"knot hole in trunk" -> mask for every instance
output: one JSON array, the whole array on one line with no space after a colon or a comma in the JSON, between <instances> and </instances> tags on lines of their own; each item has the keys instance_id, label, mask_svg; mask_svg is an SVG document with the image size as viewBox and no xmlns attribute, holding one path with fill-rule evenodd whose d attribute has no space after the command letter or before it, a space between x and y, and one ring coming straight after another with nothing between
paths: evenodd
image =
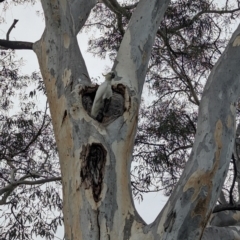
<instances>
[{"instance_id":1,"label":"knot hole in trunk","mask_svg":"<svg viewBox=\"0 0 240 240\"><path fill-rule=\"evenodd\" d=\"M102 123L107 124L111 123L112 122L124 113L125 109L125 86L121 84L116 85L118 86L112 86L113 95L110 99L105 101L104 106L99 112L97 118L96 116L96 120ZM91 117L91 110L92 106L98 87L98 85L97 85L93 87L87 87L82 93L82 103L84 108Z\"/></svg>"},{"instance_id":2,"label":"knot hole in trunk","mask_svg":"<svg viewBox=\"0 0 240 240\"><path fill-rule=\"evenodd\" d=\"M92 192L95 202L97 202L101 200L100 196L101 194L104 175L104 174L107 152L104 148L102 144L96 143L92 143L91 145L83 146L83 149L80 156L82 163L81 167L80 176L85 188L88 189L92 188Z\"/></svg>"}]
</instances>

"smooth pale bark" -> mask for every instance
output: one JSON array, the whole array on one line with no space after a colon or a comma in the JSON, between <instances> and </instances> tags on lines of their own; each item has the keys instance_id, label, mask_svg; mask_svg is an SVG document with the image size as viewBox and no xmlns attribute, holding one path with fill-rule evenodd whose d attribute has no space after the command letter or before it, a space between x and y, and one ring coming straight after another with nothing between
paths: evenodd
<instances>
[{"instance_id":1,"label":"smooth pale bark","mask_svg":"<svg viewBox=\"0 0 240 240\"><path fill-rule=\"evenodd\" d=\"M130 165L136 131L141 94L151 50L157 29L170 0L155 0L141 1L133 15L129 27L126 32L113 68L117 76L112 87L122 86L124 99L124 112L121 116L106 124L100 123L92 118L84 108L84 99L83 95L91 86L86 67L79 49L76 36L86 20L95 1L86 0L72 1L60 0L62 1L41 0L46 20L46 27L40 40L34 44L34 50L38 58L42 75L45 83L59 155L62 176L63 192L63 209L66 240L115 239L154 239L153 233L144 230L145 224L136 212L133 204L130 187Z\"/></svg>"},{"instance_id":2,"label":"smooth pale bark","mask_svg":"<svg viewBox=\"0 0 240 240\"><path fill-rule=\"evenodd\" d=\"M63 187L63 209L66 240L117 239L180 239L200 239L219 195L227 170L232 152L235 126L235 115L236 101L239 94L239 76L238 65L240 58L239 41L239 28L235 33L227 48L213 70L204 91L199 111L198 129L191 157L177 187L163 210L153 224L147 226L135 211L130 190L130 164L137 124L137 119L142 90L152 46L157 29L170 0L156 0L140 1L132 17L119 50L113 69L116 75L113 88L122 85L124 101L124 112L120 117L104 124L92 119L83 104L83 94L91 85L85 64L78 46L76 35L84 24L95 2L90 0L60 1L42 0L46 23L46 28L40 40L34 44L33 48L37 55L45 84L52 117L53 126L59 153ZM206 230L204 238L208 239L215 230L211 227Z\"/></svg>"},{"instance_id":3,"label":"smooth pale bark","mask_svg":"<svg viewBox=\"0 0 240 240\"><path fill-rule=\"evenodd\" d=\"M212 239L213 235L215 235L215 238L222 238L220 234L228 236L228 239L232 239L236 238L240 238L240 234L239 227L237 229L231 227L235 226L239 226L240 224L240 213L238 210L234 210L235 207L235 209L239 209L239 171L240 167L239 162L239 142L240 126L238 123L238 127L236 129L236 136L234 150L234 154L235 162L237 170L236 175L236 181L238 184L238 202L236 202L237 198L235 199L234 200L233 204L230 204L230 199L228 199L228 203L224 195L223 191L221 191L218 201L222 204L214 207L214 212L216 212L211 215L208 225L210 226L204 232L204 238L202 239ZM222 209L228 209L224 211L220 211Z\"/></svg>"},{"instance_id":4,"label":"smooth pale bark","mask_svg":"<svg viewBox=\"0 0 240 240\"><path fill-rule=\"evenodd\" d=\"M157 219L156 229L161 239L201 239L202 234L221 191L224 180L227 173L232 152L235 134L235 116L236 102L238 98L240 90L239 64L240 60L240 27L238 27L221 57L211 72L204 90L199 110L197 130L195 141L190 158L182 175L180 180L166 205Z\"/></svg>"}]
</instances>

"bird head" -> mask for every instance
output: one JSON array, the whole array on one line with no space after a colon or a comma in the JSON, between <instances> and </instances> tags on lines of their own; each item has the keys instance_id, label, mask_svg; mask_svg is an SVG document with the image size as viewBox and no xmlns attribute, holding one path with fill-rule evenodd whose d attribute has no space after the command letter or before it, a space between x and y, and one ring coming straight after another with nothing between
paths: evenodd
<instances>
[{"instance_id":1,"label":"bird head","mask_svg":"<svg viewBox=\"0 0 240 240\"><path fill-rule=\"evenodd\" d=\"M106 74L107 75L102 74L105 78L105 80L110 81L115 77L115 73L112 71Z\"/></svg>"}]
</instances>

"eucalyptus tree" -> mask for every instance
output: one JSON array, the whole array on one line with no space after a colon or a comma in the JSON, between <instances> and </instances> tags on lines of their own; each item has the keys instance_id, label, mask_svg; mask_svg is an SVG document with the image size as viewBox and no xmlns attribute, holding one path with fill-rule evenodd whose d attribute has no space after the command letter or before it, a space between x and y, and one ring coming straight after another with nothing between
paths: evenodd
<instances>
[{"instance_id":1,"label":"eucalyptus tree","mask_svg":"<svg viewBox=\"0 0 240 240\"><path fill-rule=\"evenodd\" d=\"M90 113L97 87L92 85L81 53L79 49L76 36L83 27L92 9L95 14L104 12L95 10L104 6L93 0L65 1L54 1L42 0L46 26L41 38L34 43L0 40L0 45L6 48L21 49L32 49L37 55L46 90L59 157L62 177L63 197L63 210L66 239L201 239L209 239L214 234L215 238L219 238L218 233L225 234L230 237L239 233L237 227L227 228L209 227L204 231L222 188L232 154L235 134L235 113L239 91L238 80L239 40L240 28L236 30L227 47L214 67L212 63L216 51L223 46L218 38L212 45L217 47L206 57L207 63L203 57L208 51L201 52L204 45L196 41L204 40L201 34L195 36L193 24L199 20L202 28L201 14L210 13L231 13L233 18L239 9L228 10L228 4L224 11L212 9L208 1L201 1L202 12L194 16L182 10L178 11L174 2L168 7L170 0L153 0L136 2L123 7L116 0L102 1L116 16L116 21L113 26L118 26L119 38L115 38L112 55L114 62L112 69L116 75L112 84L113 95L109 107L102 112L101 122L93 118ZM179 115L186 114L180 119L174 115L175 111L170 111L167 122L188 120L188 137L196 132L192 152L180 179L168 202L153 224L147 226L138 215L133 204L130 188L130 168L143 86L148 69L154 77L159 74L151 54L155 49L158 54L155 58L164 61L160 64L165 70L162 75L168 83L165 90L174 87L173 94L180 93L186 94L191 102L199 106L198 124L196 129L193 118L183 111L179 111ZM200 100L201 92L196 92L201 82L191 83L192 78L206 77L204 68L201 73L197 65L206 66L212 70ZM189 1L182 5L188 7L193 15L198 5L193 1ZM180 18L182 25L169 25L170 19L176 20L175 16ZM156 33L161 37L162 42L156 43L160 48L153 48ZM177 77L168 75L167 65L171 66ZM191 40L183 38L182 33L188 26L190 35L186 34ZM183 85L174 86L175 80L181 80ZM182 67L187 67L191 70L187 75ZM192 137L185 144L192 145ZM166 101L161 101L162 106L167 105ZM165 53L169 53L170 59L166 58ZM191 65L187 64L189 57ZM199 58L204 59L199 64ZM31 173L34 178L36 173ZM173 106L173 102L167 104Z\"/></svg>"}]
</instances>

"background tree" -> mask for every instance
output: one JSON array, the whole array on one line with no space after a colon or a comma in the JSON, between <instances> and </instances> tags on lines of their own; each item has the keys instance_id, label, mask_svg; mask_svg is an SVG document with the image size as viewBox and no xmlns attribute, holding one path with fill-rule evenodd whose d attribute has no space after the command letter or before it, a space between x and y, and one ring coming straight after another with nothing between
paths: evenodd
<instances>
[{"instance_id":1,"label":"background tree","mask_svg":"<svg viewBox=\"0 0 240 240\"><path fill-rule=\"evenodd\" d=\"M220 18L219 14L229 13L232 18L236 17L239 9L233 6L229 6L227 1L223 10L219 10L215 5L211 4L207 1L199 1L179 2L172 2L165 15L165 18L157 32L157 36L150 61L149 72L147 78L151 85L158 94L159 98L154 103L153 107L147 111L142 111L143 116L149 116L149 112L153 117L150 121L154 124L144 124L144 120L139 130L139 136L136 141L138 150L135 159L138 160L145 159L143 163L150 167L148 172L142 172L136 177L132 183L135 190L145 191L150 185L156 174L162 173L161 180L165 185L168 194L171 192L172 187L177 181L179 173L175 170L181 170L184 166L193 142L193 139L196 129L195 125L197 117L195 105L199 105L199 100L202 92L201 88L204 83L205 78L212 67L225 44L218 24L224 19L226 21L230 19L229 16ZM134 9L138 4L134 2L129 5L121 5L115 1L103 1L108 8L105 9L103 4L96 5L95 9L102 8L94 11L101 17L101 13L109 12L107 21L112 24L106 25L102 19L98 24L111 30L106 35L105 39L91 40L91 46L93 51L97 45L100 54L104 53L104 50L111 50L111 56L114 60L118 49L119 51L117 60L121 59L121 53L120 42L124 46L123 34L127 40L125 32L128 22ZM84 161L84 154L79 158L83 161L80 173L81 179L85 184L86 189L92 188L92 196L95 202L100 202L104 200L98 198L99 192L103 191L99 185L101 185L103 175L100 170L104 168L101 164L96 167L92 174L88 173L94 166L96 152L99 159L104 158L106 154L102 149L106 147L103 143L109 142L100 134L101 142L96 144L91 139L88 145L82 151L82 153L88 155ZM78 93L83 96L83 105L79 114L74 117L85 119L87 115L84 115L83 106L88 111L88 107L94 97L92 88L82 89L79 93L74 86L78 83L75 77L69 78L70 76L80 76L81 80L88 82L86 70L83 63L79 70L74 68L75 74L71 67L66 62L68 71L61 74L62 68L54 62L54 56L52 59L48 57L49 62L60 70L55 72L54 68L42 66L42 71L45 81L54 78L58 82L62 78L64 82L64 86L68 87L76 93L79 101ZM166 208L169 212L166 219L162 217L164 229L169 235L163 237L172 237L172 234L179 234L177 239L181 239L183 231L190 238L196 239L195 233L197 236L203 230L204 223L200 228L193 224L193 229L189 228L192 233L191 237L185 226L180 223L174 223L177 218L175 210ZM43 37L41 47L45 47L44 38L46 36L56 39L50 35L57 32L60 33L60 27L66 31L66 22L63 21L62 11L60 15L57 10L62 8L57 5L55 6L48 6L49 10L45 9L45 13L52 10L52 14L56 19L48 18L47 28ZM68 96L68 112L64 110L62 115L64 120L60 125L59 115L64 104L64 100L60 100L63 105L59 103L59 108L54 105L55 117L55 123L60 128L66 119L69 124L69 113L73 116L78 109L79 105L72 105L75 100L72 100L68 89L62 88L59 82L58 91ZM117 116L122 115L121 111L116 113L116 108L113 100L112 105L102 124L107 129L112 124L116 124L122 120L118 119L111 123L111 116L115 114ZM97 218L92 214L92 220L101 222L103 218L104 207L98 206L96 212ZM116 87L114 99L119 99L123 95L124 89ZM117 64L115 64L115 71L122 76L135 76L126 72L130 69L124 68L119 73L117 70ZM73 39L63 34L64 50ZM200 207L211 209L202 214L209 216L208 212L214 207L206 202ZM57 140L61 142L63 136L70 132L66 130L62 136L59 131L55 130L55 136L61 135ZM65 159L61 166L67 167L63 164L70 156L66 153L70 151L62 149ZM100 225L100 233L103 234L101 230L107 234L115 234L108 230L103 230ZM81 142L79 136L75 136L74 140L79 139L74 144L78 146ZM141 88L144 74L137 78L140 83ZM93 130L94 141L100 136ZM57 97L50 100L56 105L56 99L59 99L61 94ZM129 221L133 232L134 226L134 220ZM236 209L232 196L230 204ZM2 45L7 46L10 42L2 41ZM177 191L170 201L182 191ZM44 65L47 63L40 58L40 63ZM125 195L129 197L124 188L121 188ZM200 220L206 224L207 217ZM146 151L146 146L151 146L150 151ZM211 186L208 186L206 191L211 192ZM123 58L127 58L127 54L122 50L125 54ZM106 179L107 173L104 173L104 180ZM116 15L115 22L111 19ZM195 168L197 165L198 160L195 160ZM136 27L130 24L130 29ZM219 117L216 111L214 116ZM126 100L127 90L124 95ZM93 125L96 129L100 126ZM206 182L201 183L206 187ZM209 228L208 234L213 229ZM138 103L141 102L138 95ZM69 169L67 173L73 173ZM186 223L190 219L186 217ZM130 119L126 115L125 111L125 118ZM177 231L180 227L182 232ZM169 174L166 177L166 170ZM129 44L124 47L129 48ZM42 53L46 53L43 48ZM53 77L57 73L58 77ZM123 80L123 85L127 86ZM70 181L67 176L66 181ZM194 187L190 185L190 190ZM215 204L214 199L211 204ZM73 204L73 208L78 207ZM228 237L232 233L228 232ZM50 27L48 24L55 25ZM85 72L82 75L83 68ZM90 22L87 26L92 25ZM219 68L216 73L220 72ZM211 123L211 131L213 127ZM227 157L223 158L227 161ZM202 189L198 187L194 189ZM195 206L191 206L193 210ZM129 87L131 88L132 81ZM110 158L112 161L112 154Z\"/></svg>"},{"instance_id":2,"label":"background tree","mask_svg":"<svg viewBox=\"0 0 240 240\"><path fill-rule=\"evenodd\" d=\"M35 72L30 75L21 74L22 60L17 58L14 51L3 48L0 51L0 87L1 91L0 104L0 157L1 161L0 180L1 209L0 214L1 219L0 234L0 239L33 239L36 234L47 239L52 239L57 228L57 226L62 225L62 213L61 180L56 146L53 134L51 119L48 113L48 104L45 104L44 112L39 108L36 100L36 96L44 93L44 87L41 75ZM49 212L52 212L51 216L49 219ZM11 29L8 35L10 38ZM5 22L2 17L1 22ZM16 25L16 20L12 26Z\"/></svg>"},{"instance_id":3,"label":"background tree","mask_svg":"<svg viewBox=\"0 0 240 240\"><path fill-rule=\"evenodd\" d=\"M2 51L0 78L1 80L1 112L0 138L1 174L0 189L1 199L0 204L8 206L2 209L1 214L2 223L0 227L1 239L28 239L33 234L44 236L44 237L53 236L52 232L57 228L58 224L62 222L62 200L60 196L61 190L61 185L58 181L61 179L59 171L59 166L50 117L47 113L47 104L44 112L39 111L34 100L35 90L30 92L30 95L24 93L28 85L34 81L42 82L41 78L35 72L30 76L22 76L18 74L19 62L13 61L14 57L14 52L10 51ZM18 97L20 101L19 110L9 115L13 103ZM56 216L49 220L48 217L49 208L56 209ZM55 182L53 185L45 185L50 182ZM37 88L41 91L41 84ZM32 227L29 229L29 223Z\"/></svg>"}]
</instances>

